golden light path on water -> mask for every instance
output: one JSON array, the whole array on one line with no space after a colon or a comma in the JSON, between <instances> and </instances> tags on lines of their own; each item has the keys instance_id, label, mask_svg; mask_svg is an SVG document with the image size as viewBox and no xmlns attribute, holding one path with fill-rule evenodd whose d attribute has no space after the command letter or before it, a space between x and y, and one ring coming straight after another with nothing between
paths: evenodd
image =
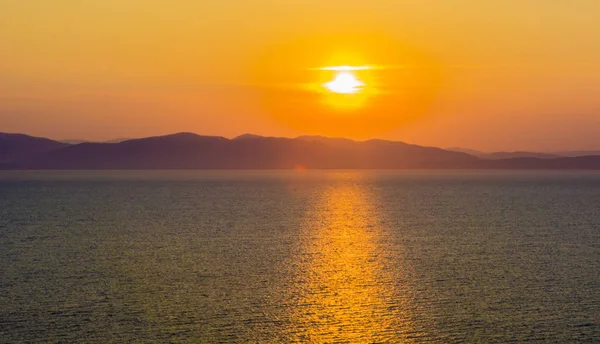
<instances>
[{"instance_id":1,"label":"golden light path on water","mask_svg":"<svg viewBox=\"0 0 600 344\"><path fill-rule=\"evenodd\" d=\"M311 213L307 214L307 238L297 267L303 270L295 292L298 296L293 313L293 340L300 342L325 343L368 343L393 341L414 329L404 312L407 293L403 291L399 294L395 284L397 280L390 271L403 271L397 266L393 269L386 269L385 249L378 245L386 238L379 225L380 220L377 216L369 192L353 181L327 188Z\"/></svg>"}]
</instances>

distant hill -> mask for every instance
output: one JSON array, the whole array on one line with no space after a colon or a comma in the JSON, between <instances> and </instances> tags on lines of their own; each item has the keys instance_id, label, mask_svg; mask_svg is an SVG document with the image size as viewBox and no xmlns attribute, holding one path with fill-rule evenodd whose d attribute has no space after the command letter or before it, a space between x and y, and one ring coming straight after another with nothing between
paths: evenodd
<instances>
[{"instance_id":1,"label":"distant hill","mask_svg":"<svg viewBox=\"0 0 600 344\"><path fill-rule=\"evenodd\" d=\"M63 143L45 138L36 137L20 134L0 133L0 163L12 163L19 160L31 159L39 154L56 150L69 146L69 144Z\"/></svg>"},{"instance_id":2,"label":"distant hill","mask_svg":"<svg viewBox=\"0 0 600 344\"><path fill-rule=\"evenodd\" d=\"M117 143L83 143L48 152L32 161L27 160L14 165L14 168L37 169L289 169L301 166L305 168L433 168L467 167L475 162L476 158L466 154L447 151L438 148L424 147L397 142L374 140L363 142L340 139L277 138L254 136L230 140L223 137L203 136L190 133L180 133L170 135L130 140Z\"/></svg>"},{"instance_id":3,"label":"distant hill","mask_svg":"<svg viewBox=\"0 0 600 344\"><path fill-rule=\"evenodd\" d=\"M119 143L125 141L132 140L132 138L117 138L115 139L108 140L106 141L101 141L104 143Z\"/></svg>"},{"instance_id":4,"label":"distant hill","mask_svg":"<svg viewBox=\"0 0 600 344\"><path fill-rule=\"evenodd\" d=\"M67 139L63 140L59 140L58 142L65 143L71 145L79 144L81 143L90 142L90 141L78 139Z\"/></svg>"},{"instance_id":5,"label":"distant hill","mask_svg":"<svg viewBox=\"0 0 600 344\"><path fill-rule=\"evenodd\" d=\"M481 157L489 159L503 159L524 158L528 158L549 159L553 159L561 157L560 155L545 153L528 152L522 151L518 151L514 152L497 152L485 154L480 156Z\"/></svg>"},{"instance_id":6,"label":"distant hill","mask_svg":"<svg viewBox=\"0 0 600 344\"><path fill-rule=\"evenodd\" d=\"M451 147L446 149L450 151L460 152L480 157L488 155L490 153L487 153L471 149L458 147Z\"/></svg>"},{"instance_id":7,"label":"distant hill","mask_svg":"<svg viewBox=\"0 0 600 344\"><path fill-rule=\"evenodd\" d=\"M496 152L488 153L466 148L452 147L447 150L466 153L475 156L486 159L502 159L525 158L552 159L566 156L566 155L550 153L526 152L527 151L504 152Z\"/></svg>"},{"instance_id":8,"label":"distant hill","mask_svg":"<svg viewBox=\"0 0 600 344\"><path fill-rule=\"evenodd\" d=\"M600 151L563 151L565 152L560 152L552 153L560 156L567 157L572 157L591 156L600 156Z\"/></svg>"},{"instance_id":9,"label":"distant hill","mask_svg":"<svg viewBox=\"0 0 600 344\"><path fill-rule=\"evenodd\" d=\"M232 139L235 140L241 140L258 139L263 138L263 137L258 135L247 133L248 134L243 134L238 136Z\"/></svg>"},{"instance_id":10,"label":"distant hill","mask_svg":"<svg viewBox=\"0 0 600 344\"><path fill-rule=\"evenodd\" d=\"M216 136L203 136L191 133L180 133L169 135L127 140L116 143L84 143L69 145L50 140L42 139L46 146L52 146L34 154L17 150L4 152L12 157L9 164L0 164L0 169L196 169L292 169L296 168L317 169L600 169L600 156L569 158L555 158L523 157L507 159L483 159L465 153L392 141L379 140L357 141L340 138L331 138L316 136L304 136L296 138L275 138L248 134L232 139Z\"/></svg>"},{"instance_id":11,"label":"distant hill","mask_svg":"<svg viewBox=\"0 0 600 344\"><path fill-rule=\"evenodd\" d=\"M79 139L74 139L60 140L59 142L75 145L76 144L93 142L104 143L119 143L124 141L131 140L131 138L116 138L118 139L113 139L105 141L94 141Z\"/></svg>"},{"instance_id":12,"label":"distant hill","mask_svg":"<svg viewBox=\"0 0 600 344\"><path fill-rule=\"evenodd\" d=\"M318 142L324 142L331 143L335 142L340 143L348 143L357 142L357 141L345 138L331 137L320 136L316 136L304 135L305 136L300 136L296 138L296 139L300 140Z\"/></svg>"},{"instance_id":13,"label":"distant hill","mask_svg":"<svg viewBox=\"0 0 600 344\"><path fill-rule=\"evenodd\" d=\"M483 168L496 169L573 169L596 170L600 170L600 156L582 156L580 157L566 157L551 159L529 158L497 159L499 160L486 160L488 163L483 164Z\"/></svg>"}]
</instances>

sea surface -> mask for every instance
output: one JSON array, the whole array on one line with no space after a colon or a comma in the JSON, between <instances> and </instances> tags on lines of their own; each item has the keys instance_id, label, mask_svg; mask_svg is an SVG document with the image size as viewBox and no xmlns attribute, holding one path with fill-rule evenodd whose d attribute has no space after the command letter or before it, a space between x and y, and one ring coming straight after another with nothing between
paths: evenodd
<instances>
[{"instance_id":1,"label":"sea surface","mask_svg":"<svg viewBox=\"0 0 600 344\"><path fill-rule=\"evenodd\" d=\"M259 343L449 343L600 342L600 172L448 172L320 171L250 172L190 171L38 172L0 171L0 343L24 342Z\"/></svg>"}]
</instances>

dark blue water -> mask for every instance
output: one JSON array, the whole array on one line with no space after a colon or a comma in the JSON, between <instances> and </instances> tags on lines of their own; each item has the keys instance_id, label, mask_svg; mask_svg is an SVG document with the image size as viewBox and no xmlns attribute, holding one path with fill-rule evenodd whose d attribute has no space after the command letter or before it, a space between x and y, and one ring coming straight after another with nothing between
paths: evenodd
<instances>
[{"instance_id":1,"label":"dark blue water","mask_svg":"<svg viewBox=\"0 0 600 344\"><path fill-rule=\"evenodd\" d=\"M115 172L10 172L0 172L0 342L261 342L349 342L483 342L600 342L600 174L581 172Z\"/></svg>"}]
</instances>

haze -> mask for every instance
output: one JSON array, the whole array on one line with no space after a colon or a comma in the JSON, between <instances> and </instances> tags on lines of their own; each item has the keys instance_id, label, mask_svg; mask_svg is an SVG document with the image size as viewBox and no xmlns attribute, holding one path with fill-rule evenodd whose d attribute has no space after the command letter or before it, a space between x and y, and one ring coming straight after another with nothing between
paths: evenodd
<instances>
[{"instance_id":1,"label":"haze","mask_svg":"<svg viewBox=\"0 0 600 344\"><path fill-rule=\"evenodd\" d=\"M375 137L441 147L459 146L482 150L524 150L547 151L600 149L600 100L597 93L600 88L600 2L593 0L506 0L500 1L450 0L441 1L377 0L365 1L267 0L183 0L179 1L117 0L92 1L70 0L36 1L4 0L0 6L0 130L54 138L101 140L122 137L138 137L185 131L231 137L247 132L272 136L323 135L363 139ZM385 93L376 101L352 101L350 114L326 103L320 93L299 93L297 85L318 81L314 70L322 67L349 64L382 65L382 69L363 77L385 82Z\"/></svg>"}]
</instances>

